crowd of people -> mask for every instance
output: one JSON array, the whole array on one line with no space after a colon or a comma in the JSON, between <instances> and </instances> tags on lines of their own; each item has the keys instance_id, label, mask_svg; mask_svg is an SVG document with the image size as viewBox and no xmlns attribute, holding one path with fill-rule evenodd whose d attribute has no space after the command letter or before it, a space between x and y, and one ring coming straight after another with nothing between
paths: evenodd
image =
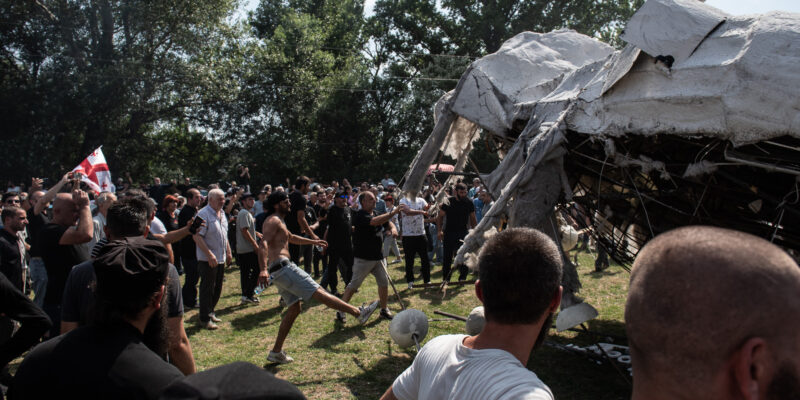
<instances>
[{"instance_id":1,"label":"crowd of people","mask_svg":"<svg viewBox=\"0 0 800 400\"><path fill-rule=\"evenodd\" d=\"M303 303L313 299L330 308L337 323L345 323L348 313L364 325L375 311L387 321L394 317L388 306L388 259L405 263L405 280L410 290L419 282L430 285L433 260L442 264L442 283L449 282L457 270L459 282L469 279L469 269L452 261L463 239L492 206L492 198L478 179L446 188L431 178L418 196L401 196L395 182L386 175L380 182L352 185L345 179L324 184L300 175L291 186L267 185L252 191L247 168L236 171L241 185L209 185L203 189L187 180L163 185L157 177L146 188L122 181L117 192L87 193L70 173L46 190L36 177L28 189L16 186L2 196L0 243L0 360L10 399L27 399L74 392L102 398L187 398L208 388L257 392L265 398L305 398L294 386L248 364L236 363L197 373L191 344L184 328L183 310L197 307L200 327L214 331L222 320L215 314L226 268L234 263L240 268L241 304L259 304L259 293L274 285L286 309L267 361L283 364L294 360L283 348ZM625 316L634 367L634 398L790 398L800 395L798 361L800 346L793 324L800 307L795 295L800 287L800 268L787 254L767 241L742 233L709 227L686 227L657 236L640 252L633 269ZM478 258L476 295L485 307L487 324L477 336L447 335L431 339L385 393L384 399L553 399L551 389L525 366L547 334L561 302L562 252L548 235L529 228L507 228L486 241ZM357 306L348 302L370 274L377 284L377 300ZM41 341L24 359L12 380L7 364ZM226 376L259 378L260 384L233 385Z\"/></svg>"}]
</instances>

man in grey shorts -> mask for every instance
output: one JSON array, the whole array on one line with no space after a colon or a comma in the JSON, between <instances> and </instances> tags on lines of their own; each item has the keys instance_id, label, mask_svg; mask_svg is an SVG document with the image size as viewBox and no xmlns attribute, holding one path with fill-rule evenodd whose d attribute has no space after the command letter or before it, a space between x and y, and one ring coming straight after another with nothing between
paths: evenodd
<instances>
[{"instance_id":1,"label":"man in grey shorts","mask_svg":"<svg viewBox=\"0 0 800 400\"><path fill-rule=\"evenodd\" d=\"M377 300L368 306L355 307L326 292L304 271L291 262L288 247L289 243L301 245L307 244L327 247L325 240L315 240L295 235L289 232L284 222L285 216L289 213L290 205L288 198L284 192L275 192L268 197L266 211L270 214L263 224L263 234L260 246L266 247L267 259L260 262L259 284L265 285L270 281L276 285L281 296L288 308L281 322L275 343L268 356L268 361L279 363L288 363L294 361L281 348L295 320L301 311L300 300L307 301L312 298L335 310L347 313L359 318L360 323L364 324L378 306Z\"/></svg>"},{"instance_id":2,"label":"man in grey shorts","mask_svg":"<svg viewBox=\"0 0 800 400\"><path fill-rule=\"evenodd\" d=\"M388 212L378 216L374 215L376 203L376 198L373 193L366 191L358 195L361 208L355 215L353 219L353 244L354 254L353 275L342 297L343 301L348 302L363 282L367 275L371 274L375 277L378 288L379 301L381 309L380 315L387 319L392 319L392 313L387 309L388 289L389 282L385 266L385 258L382 251L383 237L384 231L388 231L392 235L397 236L396 229L390 220L394 216L407 209L407 205L401 205ZM344 323L345 317L343 313L337 311L336 319Z\"/></svg>"}]
</instances>

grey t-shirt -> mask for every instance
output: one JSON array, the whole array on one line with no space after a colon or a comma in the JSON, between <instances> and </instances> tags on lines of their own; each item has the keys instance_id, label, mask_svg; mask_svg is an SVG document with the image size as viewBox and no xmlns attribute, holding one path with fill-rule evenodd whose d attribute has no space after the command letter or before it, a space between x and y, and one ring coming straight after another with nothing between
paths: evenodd
<instances>
[{"instance_id":1,"label":"grey t-shirt","mask_svg":"<svg viewBox=\"0 0 800 400\"><path fill-rule=\"evenodd\" d=\"M253 239L256 239L255 220L252 214L247 209L243 209L237 214L236 235L236 252L239 254L250 253L255 251L250 242L245 239L241 229L247 228L248 231Z\"/></svg>"}]
</instances>

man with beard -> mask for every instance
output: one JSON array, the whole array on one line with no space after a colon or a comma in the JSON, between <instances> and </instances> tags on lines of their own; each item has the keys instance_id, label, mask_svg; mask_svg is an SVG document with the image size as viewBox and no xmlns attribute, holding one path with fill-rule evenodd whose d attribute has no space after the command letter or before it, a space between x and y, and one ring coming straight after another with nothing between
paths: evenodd
<instances>
[{"instance_id":1,"label":"man with beard","mask_svg":"<svg viewBox=\"0 0 800 400\"><path fill-rule=\"evenodd\" d=\"M313 231L306 218L306 208L307 204L306 195L309 190L310 178L303 176L299 176L296 180L293 191L289 194L289 198L291 205L289 216L285 223L290 232L295 235L305 236L314 240L319 240L319 238ZM289 249L291 256L291 261L298 265L301 255L305 257L308 246L304 246L293 244L289 244ZM306 270L310 272L311 261L309 258L305 263ZM310 251L307 255L310 255Z\"/></svg>"},{"instance_id":2,"label":"man with beard","mask_svg":"<svg viewBox=\"0 0 800 400\"><path fill-rule=\"evenodd\" d=\"M187 308L197 308L197 286L199 279L199 275L198 262L196 254L196 245L191 235L181 240L179 245L180 253L180 258L185 275L185 281L182 290L183 302ZM187 202L181 210L178 217L178 225L182 227L194 218L203 199L202 194L196 188L190 188L186 193Z\"/></svg>"},{"instance_id":3,"label":"man with beard","mask_svg":"<svg viewBox=\"0 0 800 400\"><path fill-rule=\"evenodd\" d=\"M441 206L437 222L437 233L439 240L443 240L443 281L449 282L451 277L451 265L454 257L468 232L468 228L473 228L477 225L474 205L471 200L467 197L467 187L462 183L458 183L455 188L456 195L448 198L447 203ZM459 281L463 281L467 278L468 268L463 264L458 266L459 272ZM446 226L442 229L445 215L447 217Z\"/></svg>"},{"instance_id":4,"label":"man with beard","mask_svg":"<svg viewBox=\"0 0 800 400\"><path fill-rule=\"evenodd\" d=\"M746 233L713 227L691 226L669 231L651 240L639 253L633 265L625 313L626 329L630 346L634 377L632 399L800 399L800 332L797 325L800 318L800 270L794 260L781 249L765 240Z\"/></svg>"},{"instance_id":5,"label":"man with beard","mask_svg":"<svg viewBox=\"0 0 800 400\"><path fill-rule=\"evenodd\" d=\"M550 389L531 371L525 368L534 349L541 345L552 322L552 316L560 304L561 294L562 260L556 244L543 233L529 228L510 228L497 234L486 242L478 258L479 280L475 283L476 295L485 307L486 325L477 336L445 335L430 340L420 351L409 368L398 377L381 399L554 399Z\"/></svg>"},{"instance_id":6,"label":"man with beard","mask_svg":"<svg viewBox=\"0 0 800 400\"><path fill-rule=\"evenodd\" d=\"M170 361L186 375L195 373L195 364L191 347L183 323L184 314L179 275L175 266L170 263L165 297L167 331L169 335L168 347L162 356L169 356ZM66 333L88 323L95 308L95 296L92 288L97 284L93 261L90 260L74 267L70 273L66 283L62 302L61 333ZM127 196L108 209L105 229L106 240L119 240L129 237L144 237L155 239L148 230L152 210L149 207L149 200L142 196ZM102 246L98 251L102 251Z\"/></svg>"},{"instance_id":7,"label":"man with beard","mask_svg":"<svg viewBox=\"0 0 800 400\"><path fill-rule=\"evenodd\" d=\"M82 327L41 344L28 354L20 366L8 394L10 399L56 398L67 394L81 398L140 398L155 399L170 383L184 376L177 368L165 362L158 355L166 346L163 307L168 267L168 252L160 242L139 237L129 237L122 240L114 240L104 247L95 261L97 307L95 319L90 325Z\"/></svg>"},{"instance_id":8,"label":"man with beard","mask_svg":"<svg viewBox=\"0 0 800 400\"><path fill-rule=\"evenodd\" d=\"M281 322L275 343L267 358L271 362L284 364L294 361L282 349L285 340L294 322L301 310L300 300L308 301L312 298L333 309L358 317L360 323L364 325L378 305L378 300L367 306L355 307L326 292L312 278L289 259L288 244L326 246L326 242L322 240L305 238L291 233L287 228L284 219L290 212L289 198L283 192L276 192L268 197L267 208L272 213L264 222L261 246L266 247L267 259L260 263L259 283L265 285L271 280L278 288L279 294L288 308Z\"/></svg>"},{"instance_id":9,"label":"man with beard","mask_svg":"<svg viewBox=\"0 0 800 400\"><path fill-rule=\"evenodd\" d=\"M324 235L324 239L330 244L327 249L328 257L328 266L323 272L323 278L320 285L324 288L328 287L333 295L339 295L338 288L337 267L340 272L345 285L349 284L352 273L352 267L354 259L353 254L353 249L351 237L352 233L352 213L351 209L347 204L347 196L344 192L335 194L333 206L329 209L327 217L328 224L327 229Z\"/></svg>"}]
</instances>

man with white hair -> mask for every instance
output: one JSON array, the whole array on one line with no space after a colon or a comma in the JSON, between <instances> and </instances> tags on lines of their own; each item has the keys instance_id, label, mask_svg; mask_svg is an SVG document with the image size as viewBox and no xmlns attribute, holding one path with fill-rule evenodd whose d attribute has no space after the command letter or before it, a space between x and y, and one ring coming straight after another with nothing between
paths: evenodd
<instances>
[{"instance_id":1,"label":"man with white hair","mask_svg":"<svg viewBox=\"0 0 800 400\"><path fill-rule=\"evenodd\" d=\"M106 217L108 209L118 200L115 194L107 191L104 191L99 194L95 200L95 204L97 207L98 211L97 215L93 217L93 238L88 244L88 249L90 253L97 242L105 238L104 229L106 222Z\"/></svg>"},{"instance_id":2,"label":"man with white hair","mask_svg":"<svg viewBox=\"0 0 800 400\"><path fill-rule=\"evenodd\" d=\"M205 226L199 229L193 238L197 246L196 253L201 280L199 298L200 306L199 319L202 326L210 330L218 329L217 323L222 321L215 315L214 310L219 300L221 294L224 275L224 267L232 262L232 254L227 234L228 230L227 218L222 210L225 200L225 193L219 189L212 189L208 195L208 205L198 212L197 216L205 221Z\"/></svg>"}]
</instances>

